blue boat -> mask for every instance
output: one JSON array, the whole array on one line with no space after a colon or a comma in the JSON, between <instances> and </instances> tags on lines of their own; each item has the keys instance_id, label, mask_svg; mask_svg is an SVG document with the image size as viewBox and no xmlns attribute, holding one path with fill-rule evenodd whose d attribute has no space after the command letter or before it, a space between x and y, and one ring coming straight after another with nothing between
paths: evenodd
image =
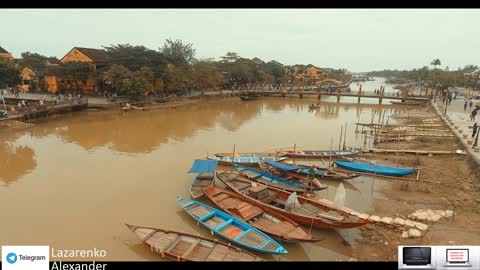
<instances>
[{"instance_id":1,"label":"blue boat","mask_svg":"<svg viewBox=\"0 0 480 270\"><path fill-rule=\"evenodd\" d=\"M289 165L273 161L265 161L263 164L266 164L281 171L286 172L287 175L296 175L298 174L304 176L302 177L307 177L309 173L310 169L309 167L300 165ZM354 178L360 176L357 174L340 172L315 166L317 170L316 174L316 178L332 180L345 180ZM268 165L266 169L260 162L260 168L268 173Z\"/></svg>"},{"instance_id":2,"label":"blue boat","mask_svg":"<svg viewBox=\"0 0 480 270\"><path fill-rule=\"evenodd\" d=\"M354 171L360 172L371 173L380 175L393 176L402 176L410 174L414 172L414 170L409 168L401 168L386 166L382 166L365 163L359 162L351 162L335 161L334 164L343 168Z\"/></svg>"},{"instance_id":3,"label":"blue boat","mask_svg":"<svg viewBox=\"0 0 480 270\"><path fill-rule=\"evenodd\" d=\"M287 254L288 252L285 248L269 236L250 225L224 212L199 202L179 197L177 200L181 207L193 218L219 236L227 240L246 248L259 252L271 254Z\"/></svg>"},{"instance_id":4,"label":"blue boat","mask_svg":"<svg viewBox=\"0 0 480 270\"><path fill-rule=\"evenodd\" d=\"M284 190L292 192L302 193L305 191L304 187L302 183L298 181L292 182L259 170L243 166L238 164L234 164L235 168L242 174L246 176L251 180L265 185Z\"/></svg>"}]
</instances>

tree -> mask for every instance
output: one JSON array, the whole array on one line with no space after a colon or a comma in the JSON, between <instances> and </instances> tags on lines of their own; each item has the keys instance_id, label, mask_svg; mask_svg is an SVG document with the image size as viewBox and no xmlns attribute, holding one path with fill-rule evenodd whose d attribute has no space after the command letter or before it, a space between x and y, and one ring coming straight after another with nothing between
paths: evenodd
<instances>
[{"instance_id":1,"label":"tree","mask_svg":"<svg viewBox=\"0 0 480 270\"><path fill-rule=\"evenodd\" d=\"M277 84L283 83L287 79L287 75L284 68L282 66L276 65L278 66L273 67L271 71L272 76L273 74L274 79L274 83Z\"/></svg>"},{"instance_id":2,"label":"tree","mask_svg":"<svg viewBox=\"0 0 480 270\"><path fill-rule=\"evenodd\" d=\"M16 84L20 83L20 71L19 69L13 62L0 58L0 87L12 86Z\"/></svg>"},{"instance_id":3,"label":"tree","mask_svg":"<svg viewBox=\"0 0 480 270\"><path fill-rule=\"evenodd\" d=\"M222 74L214 64L213 62L207 60L205 61L199 61L194 64L192 68L192 88L203 91L205 90L212 89L212 90L216 89L221 85L222 81Z\"/></svg>"},{"instance_id":4,"label":"tree","mask_svg":"<svg viewBox=\"0 0 480 270\"><path fill-rule=\"evenodd\" d=\"M65 63L61 63L59 68L57 72L60 78L67 80L67 84L70 89L72 85L72 82L75 87L75 91L80 91L79 82L85 83L88 79L90 75L91 77L93 73L93 69L91 64L85 62L71 61Z\"/></svg>"},{"instance_id":5,"label":"tree","mask_svg":"<svg viewBox=\"0 0 480 270\"><path fill-rule=\"evenodd\" d=\"M131 81L130 87L127 89L127 93L130 97L134 99L138 99L142 95L152 91L154 87L153 84L154 75L152 70L148 67L143 67L138 70L131 73L130 81Z\"/></svg>"},{"instance_id":6,"label":"tree","mask_svg":"<svg viewBox=\"0 0 480 270\"><path fill-rule=\"evenodd\" d=\"M434 66L434 70L437 65L440 66L441 64L441 63L440 59L434 59L430 64Z\"/></svg>"},{"instance_id":7,"label":"tree","mask_svg":"<svg viewBox=\"0 0 480 270\"><path fill-rule=\"evenodd\" d=\"M121 65L127 68L132 71L136 71L143 67L147 67L151 68L155 75L155 77L161 77L164 72L166 60L161 53L154 50L149 49L143 46L133 46L129 44L119 44L117 45L112 45L109 47L104 47L110 57L109 62L112 65Z\"/></svg>"},{"instance_id":8,"label":"tree","mask_svg":"<svg viewBox=\"0 0 480 270\"><path fill-rule=\"evenodd\" d=\"M103 74L103 79L111 89L116 91L120 94L127 94L127 89L129 89L131 84L130 78L131 76L131 71L124 66L120 65L111 65Z\"/></svg>"},{"instance_id":9,"label":"tree","mask_svg":"<svg viewBox=\"0 0 480 270\"><path fill-rule=\"evenodd\" d=\"M219 57L222 58L222 63L231 63L235 62L240 59L239 55L237 53L233 52L227 52L225 56Z\"/></svg>"},{"instance_id":10,"label":"tree","mask_svg":"<svg viewBox=\"0 0 480 270\"><path fill-rule=\"evenodd\" d=\"M172 64L176 66L187 65L191 63L194 59L196 51L191 43L185 44L180 40L174 40L167 39L164 44L162 48L160 48L160 52L167 61Z\"/></svg>"},{"instance_id":11,"label":"tree","mask_svg":"<svg viewBox=\"0 0 480 270\"><path fill-rule=\"evenodd\" d=\"M127 68L121 65L112 65L109 69L105 71L103 75L103 79L115 90L120 94L127 95L133 99L137 99L144 94L153 90L153 83L154 75L152 70L148 67L142 67L138 70L132 72Z\"/></svg>"}]
</instances>

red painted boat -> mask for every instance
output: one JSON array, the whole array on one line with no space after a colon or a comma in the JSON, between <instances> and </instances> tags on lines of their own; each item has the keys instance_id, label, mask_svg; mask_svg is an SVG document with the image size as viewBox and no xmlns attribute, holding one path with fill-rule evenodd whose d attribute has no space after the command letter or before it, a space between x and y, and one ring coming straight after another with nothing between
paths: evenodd
<instances>
[{"instance_id":1,"label":"red painted boat","mask_svg":"<svg viewBox=\"0 0 480 270\"><path fill-rule=\"evenodd\" d=\"M360 218L349 213L340 210L319 201L300 196L297 196L298 204L291 205L287 204L287 200L293 193L256 183L252 185L253 182L244 176L237 172L232 172L228 171L226 172L217 173L217 178L221 180L227 187L245 198L253 199L254 201L295 221L306 226L324 229L348 229L362 226L368 223L368 221Z\"/></svg>"}]
</instances>

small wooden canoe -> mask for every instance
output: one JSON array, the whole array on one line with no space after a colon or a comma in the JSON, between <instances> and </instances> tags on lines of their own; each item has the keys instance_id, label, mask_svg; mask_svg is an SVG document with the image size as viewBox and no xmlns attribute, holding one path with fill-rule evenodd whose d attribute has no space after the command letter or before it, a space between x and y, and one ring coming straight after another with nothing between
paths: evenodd
<instances>
[{"instance_id":1,"label":"small wooden canoe","mask_svg":"<svg viewBox=\"0 0 480 270\"><path fill-rule=\"evenodd\" d=\"M271 254L288 254L287 250L277 242L269 236L252 226L224 212L199 202L179 197L177 200L181 207L193 218L219 236L225 239L243 247L249 249L259 252Z\"/></svg>"},{"instance_id":2,"label":"small wooden canoe","mask_svg":"<svg viewBox=\"0 0 480 270\"><path fill-rule=\"evenodd\" d=\"M198 173L194 180L191 186L190 193L193 198L200 198L203 194L203 188L207 187L214 184L215 178L215 171L218 165L218 161L210 160L206 160L196 159L192 165L188 173Z\"/></svg>"},{"instance_id":3,"label":"small wooden canoe","mask_svg":"<svg viewBox=\"0 0 480 270\"><path fill-rule=\"evenodd\" d=\"M253 182L255 182L280 189L289 191L294 192L301 193L305 192L305 186L300 183L294 183L284 179L275 176L262 171L247 167L236 164L234 164L235 168L243 175Z\"/></svg>"},{"instance_id":4,"label":"small wooden canoe","mask_svg":"<svg viewBox=\"0 0 480 270\"><path fill-rule=\"evenodd\" d=\"M259 164L260 168L266 172L277 176L282 177L282 175L295 177L304 179L308 178L308 174L310 169L306 166L300 165L290 165L277 162L273 161L266 161ZM314 166L317 170L316 176L318 179L337 180L346 180L355 178L359 176L359 174L339 172L331 169Z\"/></svg>"},{"instance_id":5,"label":"small wooden canoe","mask_svg":"<svg viewBox=\"0 0 480 270\"><path fill-rule=\"evenodd\" d=\"M285 151L279 152L279 155L284 155L288 157L303 158L325 158L334 157L351 156L359 154L359 152L353 151L340 151L318 150L296 150L295 152L292 150L289 150Z\"/></svg>"},{"instance_id":6,"label":"small wooden canoe","mask_svg":"<svg viewBox=\"0 0 480 270\"><path fill-rule=\"evenodd\" d=\"M248 95L242 95L238 96L244 101L249 101L258 99L258 96Z\"/></svg>"},{"instance_id":7,"label":"small wooden canoe","mask_svg":"<svg viewBox=\"0 0 480 270\"><path fill-rule=\"evenodd\" d=\"M278 213L270 210L250 199L244 198L237 194L216 186L212 186L204 189L204 192L209 199L218 207L229 214L249 224L281 241L290 242L313 242L322 240L313 238L311 234L297 223Z\"/></svg>"},{"instance_id":8,"label":"small wooden canoe","mask_svg":"<svg viewBox=\"0 0 480 270\"><path fill-rule=\"evenodd\" d=\"M201 197L204 195L203 190L205 188L214 184L215 180L215 175L213 174L209 174L203 173L205 174L198 174L195 178L191 186L190 193L192 197L192 198L196 199Z\"/></svg>"},{"instance_id":9,"label":"small wooden canoe","mask_svg":"<svg viewBox=\"0 0 480 270\"><path fill-rule=\"evenodd\" d=\"M251 253L241 249L221 242L196 235L174 231L165 230L156 228L136 226L127 224L125 225L141 240L153 250L164 257L178 261L261 261L262 259Z\"/></svg>"},{"instance_id":10,"label":"small wooden canoe","mask_svg":"<svg viewBox=\"0 0 480 270\"><path fill-rule=\"evenodd\" d=\"M361 172L370 173L381 175L392 176L402 176L410 174L414 172L414 170L409 168L402 168L376 165L367 163L359 162L353 162L335 161L334 164L341 167L349 170Z\"/></svg>"},{"instance_id":11,"label":"small wooden canoe","mask_svg":"<svg viewBox=\"0 0 480 270\"><path fill-rule=\"evenodd\" d=\"M266 156L262 157L258 156L254 157L243 157L239 156L241 157L234 157L233 159L234 163L239 164L243 166L253 167L257 167L258 166L258 162L262 162L267 160L276 161L282 161L288 158L283 156L278 156L276 159L275 156ZM224 165L232 165L232 157L230 156L224 156L220 157L216 156L208 156L210 157L206 157L210 160L217 160L219 164Z\"/></svg>"},{"instance_id":12,"label":"small wooden canoe","mask_svg":"<svg viewBox=\"0 0 480 270\"><path fill-rule=\"evenodd\" d=\"M227 172L217 173L217 178L221 180L227 187L245 198L249 198L254 200L267 208L277 212L299 223L308 227L312 227L324 229L347 229L362 226L368 223L368 221L346 212L335 208L319 201L300 196L297 196L299 205L288 206L287 201L290 196L294 196L290 192L263 185L259 185L256 187L252 187L252 182L244 176L237 172Z\"/></svg>"},{"instance_id":13,"label":"small wooden canoe","mask_svg":"<svg viewBox=\"0 0 480 270\"><path fill-rule=\"evenodd\" d=\"M246 158L257 157L263 158L267 157L271 157L278 158L283 156L283 155L279 153L269 152L235 152L234 154L231 152L223 152L218 153L214 153L213 155L219 157L229 157L231 158L233 154L236 157L242 157Z\"/></svg>"}]
</instances>

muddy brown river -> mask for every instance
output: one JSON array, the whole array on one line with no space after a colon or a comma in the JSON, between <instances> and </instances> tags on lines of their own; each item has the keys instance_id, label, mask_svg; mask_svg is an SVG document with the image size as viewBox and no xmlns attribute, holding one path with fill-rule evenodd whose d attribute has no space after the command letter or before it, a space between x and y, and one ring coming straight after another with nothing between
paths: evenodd
<instances>
[{"instance_id":1,"label":"muddy brown river","mask_svg":"<svg viewBox=\"0 0 480 270\"><path fill-rule=\"evenodd\" d=\"M108 256L95 260L162 260L145 246L125 227L124 223L174 229L210 237L210 232L192 220L176 203L176 196L189 197L189 187L194 176L186 173L195 159L202 158L211 153L232 151L235 143L237 152L267 151L296 144L299 149L325 149L338 148L341 125L347 124L347 146L370 146L371 142L355 132L355 122L387 121L390 115L401 110L395 106L323 104L316 111L309 111L308 105L317 100L271 98L245 102L235 97L172 109L142 112L90 111L55 117L24 130L5 129L0 131L0 202L1 218L0 243L8 245L48 245L56 250L73 249L104 249ZM339 231L314 229L314 234L324 236L325 240L317 243L284 244L290 253L283 257L263 256L270 260L349 260L358 233L356 229ZM360 177L344 183L347 194L345 205L358 211L370 211L375 198L384 198L380 190L385 181L366 177ZM323 181L329 188L317 194L333 200L339 183L332 181ZM301 163L327 165L327 161L296 160ZM207 204L209 199L200 199Z\"/></svg>"}]
</instances>

